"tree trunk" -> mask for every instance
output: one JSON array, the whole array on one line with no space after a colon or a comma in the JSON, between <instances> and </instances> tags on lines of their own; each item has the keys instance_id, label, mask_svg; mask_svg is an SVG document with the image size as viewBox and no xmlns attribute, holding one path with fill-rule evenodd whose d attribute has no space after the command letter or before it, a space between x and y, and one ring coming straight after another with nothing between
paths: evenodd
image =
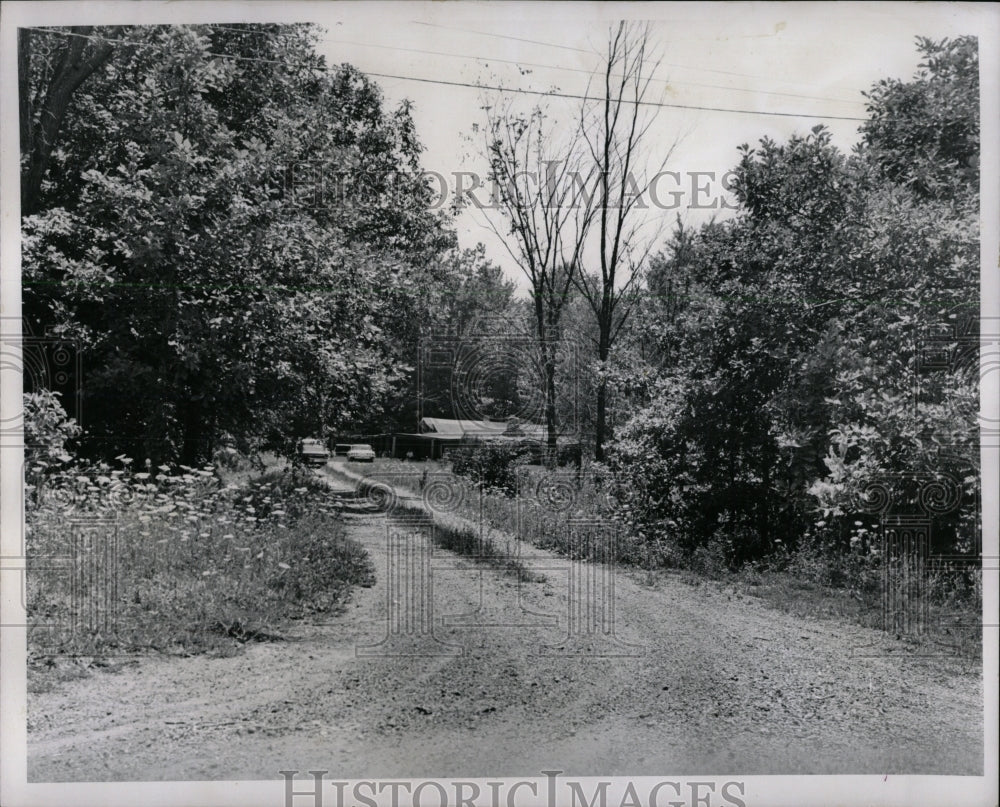
<instances>
[{"instance_id":1,"label":"tree trunk","mask_svg":"<svg viewBox=\"0 0 1000 807\"><path fill-rule=\"evenodd\" d=\"M596 400L595 454L595 460L599 462L603 462L605 457L604 448L606 425L606 400L607 386L604 380L598 382Z\"/></svg>"},{"instance_id":2,"label":"tree trunk","mask_svg":"<svg viewBox=\"0 0 1000 807\"><path fill-rule=\"evenodd\" d=\"M84 37L91 32L90 26L78 29L80 36L69 37L56 65L41 108L36 127L34 123L35 110L31 109L29 82L31 42L27 32L19 32L19 77L21 92L20 118L21 152L28 156L26 170L22 172L21 195L22 216L36 213L40 200L41 187L65 116L75 90L111 56L112 48L111 44L103 43L85 59L84 52L90 40Z\"/></svg>"},{"instance_id":3,"label":"tree trunk","mask_svg":"<svg viewBox=\"0 0 1000 807\"><path fill-rule=\"evenodd\" d=\"M545 362L545 401L547 436L546 466L555 467L557 460L557 434L555 388L555 364L550 352L546 351L548 355Z\"/></svg>"},{"instance_id":4,"label":"tree trunk","mask_svg":"<svg viewBox=\"0 0 1000 807\"><path fill-rule=\"evenodd\" d=\"M607 381L604 373L607 361L610 353L611 329L612 324L610 307L605 299L599 323L599 334L598 353L601 369L601 376L598 382L596 393L595 455L595 460L602 463L605 459L604 444L607 438Z\"/></svg>"},{"instance_id":5,"label":"tree trunk","mask_svg":"<svg viewBox=\"0 0 1000 807\"><path fill-rule=\"evenodd\" d=\"M187 400L185 407L185 413L181 463L195 468L204 457L203 450L204 423L203 410L203 402L201 398Z\"/></svg>"},{"instance_id":6,"label":"tree trunk","mask_svg":"<svg viewBox=\"0 0 1000 807\"><path fill-rule=\"evenodd\" d=\"M547 436L545 464L549 467L555 467L557 455L556 391L555 384L556 369L555 360L554 327L551 322L559 316L547 308L543 300L543 292L536 291L534 297L536 321L538 332L539 348L544 377L544 404Z\"/></svg>"}]
</instances>

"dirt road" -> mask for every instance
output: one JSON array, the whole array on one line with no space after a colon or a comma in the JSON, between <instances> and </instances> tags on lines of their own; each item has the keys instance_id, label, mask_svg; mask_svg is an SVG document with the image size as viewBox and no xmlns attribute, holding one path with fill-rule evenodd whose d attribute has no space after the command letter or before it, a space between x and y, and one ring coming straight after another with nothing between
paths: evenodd
<instances>
[{"instance_id":1,"label":"dirt road","mask_svg":"<svg viewBox=\"0 0 1000 807\"><path fill-rule=\"evenodd\" d=\"M983 774L982 682L979 665L948 658L912 659L871 631L835 622L802 620L710 584L694 587L669 574L656 578L620 570L616 575L615 643L597 636L574 646L585 654L564 656L571 604L581 599L569 593L570 562L541 552L528 565L540 569L545 582L527 582L436 548L427 563L391 579L385 518L346 501L349 533L368 548L379 574L375 587L356 591L346 613L323 624L296 624L288 642L251 645L238 657L147 658L114 673L100 672L29 698L29 781L277 779L279 769L328 770L335 778L440 776L511 776L555 768L569 775L865 773ZM406 627L406 605L423 592L432 606L434 636L402 643L409 650L459 651L462 655L357 657L356 647L377 645L392 625ZM422 538L414 538L413 556L421 559Z\"/></svg>"}]
</instances>

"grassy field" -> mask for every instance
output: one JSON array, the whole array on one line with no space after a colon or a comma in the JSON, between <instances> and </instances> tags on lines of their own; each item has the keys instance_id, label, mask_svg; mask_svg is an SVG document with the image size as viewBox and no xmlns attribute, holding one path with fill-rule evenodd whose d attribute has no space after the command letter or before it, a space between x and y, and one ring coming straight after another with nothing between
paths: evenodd
<instances>
[{"instance_id":1,"label":"grassy field","mask_svg":"<svg viewBox=\"0 0 1000 807\"><path fill-rule=\"evenodd\" d=\"M174 468L163 467L150 474L98 468L94 472L50 478L43 488L28 491L27 521L29 646L29 658L132 653L145 650L186 653L234 651L243 642L278 638L286 620L316 611L327 612L340 608L354 585L370 584L374 574L364 549L346 537L336 501L328 487L312 473L284 467L261 474L246 469Z\"/></svg>"}]
</instances>

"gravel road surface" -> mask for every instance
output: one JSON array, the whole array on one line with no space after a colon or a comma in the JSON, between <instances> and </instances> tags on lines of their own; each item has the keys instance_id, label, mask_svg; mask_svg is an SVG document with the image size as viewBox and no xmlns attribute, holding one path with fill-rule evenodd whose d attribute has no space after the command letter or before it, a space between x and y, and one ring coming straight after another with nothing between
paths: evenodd
<instances>
[{"instance_id":1,"label":"gravel road surface","mask_svg":"<svg viewBox=\"0 0 1000 807\"><path fill-rule=\"evenodd\" d=\"M549 768L571 775L754 774L976 774L983 771L982 677L980 664L946 657L914 658L900 645L861 627L782 614L715 583L693 586L676 575L615 572L615 631L569 641L569 616L585 589L570 591L571 563L537 550L528 564L546 578L530 582L428 545L424 536L411 538L411 564L391 578L385 517L345 498L349 533L370 551L379 577L375 587L356 590L345 612L322 623L294 623L286 641L250 645L237 657L148 658L28 696L29 781L278 779L280 769L328 770L337 778L372 778L536 775ZM378 646L390 628L414 613L403 606L423 593L434 632ZM331 483L347 492L349 484L331 477ZM399 650L446 655L398 655Z\"/></svg>"}]
</instances>

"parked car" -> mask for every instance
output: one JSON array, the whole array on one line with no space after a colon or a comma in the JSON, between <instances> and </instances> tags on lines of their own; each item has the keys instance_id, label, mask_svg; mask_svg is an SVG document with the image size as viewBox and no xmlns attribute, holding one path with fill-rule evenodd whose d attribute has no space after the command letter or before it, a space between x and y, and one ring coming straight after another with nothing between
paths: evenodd
<instances>
[{"instance_id":1,"label":"parked car","mask_svg":"<svg viewBox=\"0 0 1000 807\"><path fill-rule=\"evenodd\" d=\"M299 447L299 456L307 465L326 465L330 457L330 452L326 447L322 440L308 438L301 441Z\"/></svg>"},{"instance_id":2,"label":"parked car","mask_svg":"<svg viewBox=\"0 0 1000 807\"><path fill-rule=\"evenodd\" d=\"M350 444L336 444L334 448L334 456L341 456L346 457L353 445Z\"/></svg>"},{"instance_id":3,"label":"parked car","mask_svg":"<svg viewBox=\"0 0 1000 807\"><path fill-rule=\"evenodd\" d=\"M376 456L375 452L371 446L367 444L356 444L351 446L347 454L347 461L368 462L373 462Z\"/></svg>"}]
</instances>

